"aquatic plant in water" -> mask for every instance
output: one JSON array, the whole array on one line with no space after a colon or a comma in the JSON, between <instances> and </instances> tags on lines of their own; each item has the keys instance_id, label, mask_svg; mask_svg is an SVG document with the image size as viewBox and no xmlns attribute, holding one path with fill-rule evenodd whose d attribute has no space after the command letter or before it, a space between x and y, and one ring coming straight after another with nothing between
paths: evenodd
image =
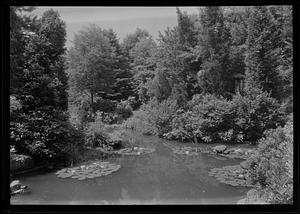
<instances>
[{"instance_id":1,"label":"aquatic plant in water","mask_svg":"<svg viewBox=\"0 0 300 214\"><path fill-rule=\"evenodd\" d=\"M213 153L211 152L206 148L207 149L196 147L189 147L185 146L187 147L173 148L172 149L175 154L180 154L192 156L193 155L197 155L201 153Z\"/></svg>"},{"instance_id":2,"label":"aquatic plant in water","mask_svg":"<svg viewBox=\"0 0 300 214\"><path fill-rule=\"evenodd\" d=\"M93 162L92 164L79 166L70 168L65 168L60 170L55 173L59 178L67 178L69 177L80 180L83 180L87 178L91 178L90 179L103 176L108 175L120 169L120 165L114 164L113 163L97 161L98 162Z\"/></svg>"},{"instance_id":3,"label":"aquatic plant in water","mask_svg":"<svg viewBox=\"0 0 300 214\"><path fill-rule=\"evenodd\" d=\"M207 147L203 148L195 147L191 147L185 146L187 147L179 147L181 148L173 147L172 149L175 154L188 155L197 155L201 153L210 154L208 155L213 155L213 157L221 160L225 160L225 159L221 157L236 159L246 159L252 154L256 151L252 149L233 148L229 149L225 148L224 151L219 151L214 149L217 147ZM216 146L219 147L221 146Z\"/></svg>"},{"instance_id":4,"label":"aquatic plant in water","mask_svg":"<svg viewBox=\"0 0 300 214\"><path fill-rule=\"evenodd\" d=\"M209 175L215 177L219 182L233 186L240 186L251 187L253 186L250 181L247 177L246 171L240 166L242 165L235 165L233 166L225 166L221 168L214 168L210 170Z\"/></svg>"},{"instance_id":5,"label":"aquatic plant in water","mask_svg":"<svg viewBox=\"0 0 300 214\"><path fill-rule=\"evenodd\" d=\"M155 149L151 148L135 147L131 147L133 148L125 148L118 150L112 151L108 151L104 149L100 148L96 148L96 150L98 150L104 153L110 154L127 155L138 155L147 154L151 153L155 151Z\"/></svg>"},{"instance_id":6,"label":"aquatic plant in water","mask_svg":"<svg viewBox=\"0 0 300 214\"><path fill-rule=\"evenodd\" d=\"M125 155L136 155L147 154L151 153L155 151L155 149L151 148L134 147L132 148L127 148L121 149L117 151L115 151L115 153Z\"/></svg>"}]
</instances>

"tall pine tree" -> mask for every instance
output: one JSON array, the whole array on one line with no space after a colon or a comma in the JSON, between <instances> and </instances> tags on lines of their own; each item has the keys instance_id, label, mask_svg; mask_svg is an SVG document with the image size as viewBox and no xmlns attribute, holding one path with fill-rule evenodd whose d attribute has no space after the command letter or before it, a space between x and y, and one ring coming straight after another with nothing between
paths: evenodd
<instances>
[{"instance_id":1,"label":"tall pine tree","mask_svg":"<svg viewBox=\"0 0 300 214\"><path fill-rule=\"evenodd\" d=\"M245 89L250 90L253 88L259 88L270 93L272 97L278 97L278 93L277 88L279 86L278 77L276 70L276 58L272 53L274 47L274 43L277 43L274 36L275 30L272 26L271 17L269 12L266 6L254 6L251 11L249 19L248 28L248 35L246 44L247 46L245 62L246 66L246 70Z\"/></svg>"},{"instance_id":2,"label":"tall pine tree","mask_svg":"<svg viewBox=\"0 0 300 214\"><path fill-rule=\"evenodd\" d=\"M228 96L233 92L233 72L229 68L230 61L229 63L230 38L230 34L229 30L225 24L222 9L219 7L213 6L204 8L200 15L201 30L198 49L202 60L202 64L200 72L198 73L199 81L201 87L204 93L211 93L219 95Z\"/></svg>"}]
</instances>

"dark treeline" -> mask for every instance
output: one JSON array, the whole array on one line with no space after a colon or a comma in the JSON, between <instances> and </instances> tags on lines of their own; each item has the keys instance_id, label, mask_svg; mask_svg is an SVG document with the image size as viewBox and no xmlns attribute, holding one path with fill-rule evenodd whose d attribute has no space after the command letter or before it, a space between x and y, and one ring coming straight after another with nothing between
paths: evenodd
<instances>
[{"instance_id":1,"label":"dark treeline","mask_svg":"<svg viewBox=\"0 0 300 214\"><path fill-rule=\"evenodd\" d=\"M292 142L293 78L293 57L292 6L284 6L216 7L218 6L200 7L197 14L188 14L177 8L177 26L167 29L159 34L159 38L155 41L146 29L138 29L120 42L115 32L111 29L103 29L95 25L88 26L75 35L72 46L67 52L65 48L66 33L65 24L56 11L48 10L39 18L26 15L35 8L28 7L11 7L10 50L11 136L11 146L19 153L28 154L39 160L59 160L67 157L76 158L79 149L84 143L100 146L103 142L105 124L122 124L122 127L133 129L144 134L153 134L169 139L202 143L216 142L227 143L248 143L259 144L259 152L250 164L254 181L273 194L269 200L282 203L291 201L292 193L286 190L284 194L274 193L279 186L288 188L291 183L282 184L284 177L292 182L289 166L280 163L290 164ZM274 182L270 176L275 169L282 177ZM271 163L265 160L275 158L278 165L270 167ZM280 151L281 157L275 156ZM283 143L286 149L282 150Z\"/></svg>"}]
</instances>

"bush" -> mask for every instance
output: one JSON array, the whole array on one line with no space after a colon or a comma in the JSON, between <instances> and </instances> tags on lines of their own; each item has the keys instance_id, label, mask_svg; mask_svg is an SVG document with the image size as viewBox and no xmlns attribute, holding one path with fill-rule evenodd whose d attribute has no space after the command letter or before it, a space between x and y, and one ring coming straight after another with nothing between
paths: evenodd
<instances>
[{"instance_id":1,"label":"bush","mask_svg":"<svg viewBox=\"0 0 300 214\"><path fill-rule=\"evenodd\" d=\"M62 112L44 108L27 114L21 114L14 120L10 122L10 141L12 146L16 148L16 153L29 155L39 162L46 162L67 161L74 158L75 148L79 149L83 142L82 134L77 130L71 126L67 120L67 116L62 113Z\"/></svg>"},{"instance_id":2,"label":"bush","mask_svg":"<svg viewBox=\"0 0 300 214\"><path fill-rule=\"evenodd\" d=\"M109 133L105 124L100 120L95 120L97 121L89 123L85 131L85 144L86 146L96 148L94 147L99 147L103 148L107 150L111 150L116 148L120 146L121 137L121 133L116 131L112 132L114 133Z\"/></svg>"},{"instance_id":3,"label":"bush","mask_svg":"<svg viewBox=\"0 0 300 214\"><path fill-rule=\"evenodd\" d=\"M174 115L177 109L177 105L175 101L169 99L159 102L155 99L151 99L147 104L143 104L139 110L135 112L134 116L130 118L122 124L124 127L132 129L143 133L144 134L151 134L161 136L167 132L171 131L171 123Z\"/></svg>"},{"instance_id":4,"label":"bush","mask_svg":"<svg viewBox=\"0 0 300 214\"><path fill-rule=\"evenodd\" d=\"M132 117L132 107L130 105L129 101L122 101L119 103L118 104L116 108L116 113L120 116L121 116L122 119L126 119L130 117L131 115Z\"/></svg>"},{"instance_id":5,"label":"bush","mask_svg":"<svg viewBox=\"0 0 300 214\"><path fill-rule=\"evenodd\" d=\"M85 145L89 147L105 147L103 146L107 144L107 138L105 132L105 124L98 120L99 121L89 123L86 129L85 130Z\"/></svg>"},{"instance_id":6,"label":"bush","mask_svg":"<svg viewBox=\"0 0 300 214\"><path fill-rule=\"evenodd\" d=\"M184 141L189 140L204 142L255 142L263 136L265 130L276 127L284 123L283 115L280 110L280 104L266 93L256 90L243 96L239 95L234 96L232 100L228 100L224 98L208 94L204 95L195 95L192 100L188 102L186 109L182 109L175 114L172 121L172 130L164 135L167 139L172 139Z\"/></svg>"},{"instance_id":7,"label":"bush","mask_svg":"<svg viewBox=\"0 0 300 214\"><path fill-rule=\"evenodd\" d=\"M14 113L13 112L18 110L22 108L21 102L18 100L17 99L15 96L10 96L10 113Z\"/></svg>"},{"instance_id":8,"label":"bush","mask_svg":"<svg viewBox=\"0 0 300 214\"><path fill-rule=\"evenodd\" d=\"M156 133L160 138L164 134L172 130L172 120L178 108L175 100L169 99L164 100L161 102L159 102L155 99L151 99L148 104L142 106L141 110L142 109L148 117L148 121L150 125L154 126L156 129Z\"/></svg>"},{"instance_id":9,"label":"bush","mask_svg":"<svg viewBox=\"0 0 300 214\"><path fill-rule=\"evenodd\" d=\"M118 122L123 118L120 118L120 117L117 113L113 112L103 112L97 111L94 118L95 122L97 121L101 121L102 123L109 124L113 124Z\"/></svg>"},{"instance_id":10,"label":"bush","mask_svg":"<svg viewBox=\"0 0 300 214\"><path fill-rule=\"evenodd\" d=\"M157 129L150 123L149 114L146 112L142 110L139 110L134 112L132 117L129 118L123 122L122 126L128 129L134 130L141 133L145 135L154 135L157 133Z\"/></svg>"},{"instance_id":11,"label":"bush","mask_svg":"<svg viewBox=\"0 0 300 214\"><path fill-rule=\"evenodd\" d=\"M259 184L259 192L266 198L269 203L281 203L279 204L292 203L293 201L293 120L291 115L287 124L283 127L278 127L278 128L266 131L266 137L259 140L259 145L257 154L252 156L247 160L249 167L249 174L253 184Z\"/></svg>"},{"instance_id":12,"label":"bush","mask_svg":"<svg viewBox=\"0 0 300 214\"><path fill-rule=\"evenodd\" d=\"M170 139L178 139L185 140L190 139L198 142L198 140L203 142L222 141L231 141L233 138L233 120L232 122L233 115L231 107L231 102L223 98L219 98L213 95L196 95L187 105L188 109L178 111L172 121L172 131L164 135Z\"/></svg>"},{"instance_id":13,"label":"bush","mask_svg":"<svg viewBox=\"0 0 300 214\"><path fill-rule=\"evenodd\" d=\"M252 89L252 91L248 92L243 96L239 95L234 96L232 100L232 108L234 115L234 130L242 135L244 141L249 141L254 143L264 136L264 131L275 128L284 124L283 114L280 110L280 104L273 98L271 98L267 92L263 92L258 89Z\"/></svg>"}]
</instances>

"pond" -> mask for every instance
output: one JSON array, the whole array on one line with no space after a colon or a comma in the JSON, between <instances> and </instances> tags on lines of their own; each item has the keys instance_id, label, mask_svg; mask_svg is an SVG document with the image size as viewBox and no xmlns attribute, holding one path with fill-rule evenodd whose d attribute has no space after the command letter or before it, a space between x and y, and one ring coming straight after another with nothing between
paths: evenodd
<instances>
[{"instance_id":1,"label":"pond","mask_svg":"<svg viewBox=\"0 0 300 214\"><path fill-rule=\"evenodd\" d=\"M240 199L244 197L249 188L243 187L234 187L220 183L214 178L208 175L209 169L230 165L234 165L239 164L242 160L224 158L220 159L206 154L200 154L195 156L191 156L173 153L171 147L192 146L200 146L190 143L183 143L168 141L152 136L143 136L129 131L127 137L133 141L135 146L154 148L155 152L138 156L128 156L110 157L107 161L121 165L120 170L106 176L92 179L80 180L69 178L59 178L55 175L55 171L37 174L33 174L14 178L19 179L22 184L29 186L31 191L29 194L12 196L11 200L11 204L78 204L82 205L89 204L235 204Z\"/></svg>"}]
</instances>

